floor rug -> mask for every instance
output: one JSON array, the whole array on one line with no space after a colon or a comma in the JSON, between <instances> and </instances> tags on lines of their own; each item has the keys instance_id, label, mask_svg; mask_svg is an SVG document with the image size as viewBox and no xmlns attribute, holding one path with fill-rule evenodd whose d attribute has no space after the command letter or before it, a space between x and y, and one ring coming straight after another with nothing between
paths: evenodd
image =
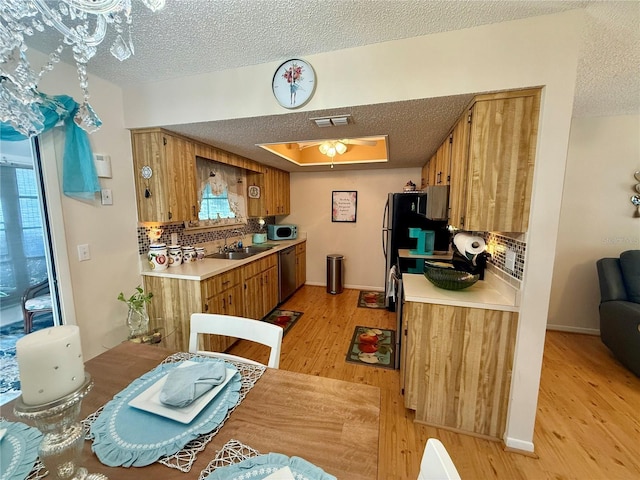
<instances>
[{"instance_id":1,"label":"floor rug","mask_svg":"<svg viewBox=\"0 0 640 480\"><path fill-rule=\"evenodd\" d=\"M358 307L369 308L385 308L385 303L384 292L370 291L360 291L358 301Z\"/></svg>"},{"instance_id":2,"label":"floor rug","mask_svg":"<svg viewBox=\"0 0 640 480\"><path fill-rule=\"evenodd\" d=\"M23 322L15 322L0 328L0 406L6 403L20 395L20 390L19 373L16 358L16 342L25 335ZM53 318L51 313L35 316L33 323L33 331L53 326Z\"/></svg>"},{"instance_id":3,"label":"floor rug","mask_svg":"<svg viewBox=\"0 0 640 480\"><path fill-rule=\"evenodd\" d=\"M346 358L347 362L392 369L396 369L394 352L395 346L395 331L361 326L357 326L354 331L353 335Z\"/></svg>"},{"instance_id":4,"label":"floor rug","mask_svg":"<svg viewBox=\"0 0 640 480\"><path fill-rule=\"evenodd\" d=\"M287 334L288 332L299 319L303 314L303 312L276 309L262 320L279 326L284 329L283 336Z\"/></svg>"}]
</instances>

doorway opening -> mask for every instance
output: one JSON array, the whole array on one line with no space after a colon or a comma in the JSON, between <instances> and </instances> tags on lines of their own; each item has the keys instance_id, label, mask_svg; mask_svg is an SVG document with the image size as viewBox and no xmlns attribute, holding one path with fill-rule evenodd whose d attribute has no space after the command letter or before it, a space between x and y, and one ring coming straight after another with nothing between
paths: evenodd
<instances>
[{"instance_id":1,"label":"doorway opening","mask_svg":"<svg viewBox=\"0 0 640 480\"><path fill-rule=\"evenodd\" d=\"M60 324L60 309L52 247L37 138L16 142L2 141L2 154L0 158L0 370L2 374L0 381L0 405L19 395L19 381L15 355L15 344L19 338L30 332Z\"/></svg>"}]
</instances>

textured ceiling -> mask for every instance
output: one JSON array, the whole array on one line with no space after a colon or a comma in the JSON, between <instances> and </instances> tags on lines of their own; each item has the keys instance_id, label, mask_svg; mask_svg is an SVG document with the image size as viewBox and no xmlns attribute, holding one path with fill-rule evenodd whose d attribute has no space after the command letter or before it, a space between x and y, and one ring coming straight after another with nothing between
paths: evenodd
<instances>
[{"instance_id":1,"label":"textured ceiling","mask_svg":"<svg viewBox=\"0 0 640 480\"><path fill-rule=\"evenodd\" d=\"M574 117L640 113L640 1L513 1L339 0L167 0L165 9L154 14L134 0L133 38L136 55L122 63L109 54L106 42L88 65L89 72L124 87L161 80L282 60L375 43L560 12L583 7L587 17L578 69ZM468 100L465 96L325 111L298 113L268 117L166 127L271 165L293 171L301 169L256 148L254 143L314 139L335 135L311 126L308 118L336 113L352 113L355 123L336 131L335 137L389 134L391 161L385 167L420 166L436 148ZM46 54L55 47L56 39L42 36L29 43Z\"/></svg>"}]
</instances>

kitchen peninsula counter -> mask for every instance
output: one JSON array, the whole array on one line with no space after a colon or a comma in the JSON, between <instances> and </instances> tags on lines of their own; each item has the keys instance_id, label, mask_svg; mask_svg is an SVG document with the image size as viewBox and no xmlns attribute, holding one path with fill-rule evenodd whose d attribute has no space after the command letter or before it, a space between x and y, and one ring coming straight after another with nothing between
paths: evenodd
<instances>
[{"instance_id":1,"label":"kitchen peninsula counter","mask_svg":"<svg viewBox=\"0 0 640 480\"><path fill-rule=\"evenodd\" d=\"M422 274L402 274L404 297L405 301L410 302L438 304L443 305L515 312L519 312L519 291L499 278L488 270L485 273L485 280L478 281L472 286L462 290L447 290L435 286Z\"/></svg>"},{"instance_id":2,"label":"kitchen peninsula counter","mask_svg":"<svg viewBox=\"0 0 640 480\"><path fill-rule=\"evenodd\" d=\"M266 244L273 244L277 246L247 258L230 260L224 259L217 259L207 258L175 267L171 267L161 271L154 271L150 269L145 255L141 256L141 275L148 276L199 281L224 273L228 271L245 265L278 252L292 246L307 241L306 236L291 240L269 240Z\"/></svg>"}]
</instances>

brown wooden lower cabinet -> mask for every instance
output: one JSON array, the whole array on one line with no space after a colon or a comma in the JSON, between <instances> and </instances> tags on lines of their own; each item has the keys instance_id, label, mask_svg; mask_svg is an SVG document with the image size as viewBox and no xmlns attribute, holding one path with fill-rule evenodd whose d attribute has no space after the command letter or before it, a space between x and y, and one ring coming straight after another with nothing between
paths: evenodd
<instances>
[{"instance_id":1,"label":"brown wooden lower cabinet","mask_svg":"<svg viewBox=\"0 0 640 480\"><path fill-rule=\"evenodd\" d=\"M151 276L144 276L144 287L146 292L152 292L154 296L147 309L149 314L151 328L163 328L167 348L183 351L188 351L190 324L191 313L216 313L260 319L278 305L278 273L277 252L245 265L201 281ZM203 335L198 349L218 351L225 351L235 342L235 338L212 335Z\"/></svg>"},{"instance_id":2,"label":"brown wooden lower cabinet","mask_svg":"<svg viewBox=\"0 0 640 480\"><path fill-rule=\"evenodd\" d=\"M415 421L480 436L500 439L504 433L508 406L518 315L514 312L450 306L425 303L405 302L403 311L404 331L401 365L406 408L416 410Z\"/></svg>"}]
</instances>

